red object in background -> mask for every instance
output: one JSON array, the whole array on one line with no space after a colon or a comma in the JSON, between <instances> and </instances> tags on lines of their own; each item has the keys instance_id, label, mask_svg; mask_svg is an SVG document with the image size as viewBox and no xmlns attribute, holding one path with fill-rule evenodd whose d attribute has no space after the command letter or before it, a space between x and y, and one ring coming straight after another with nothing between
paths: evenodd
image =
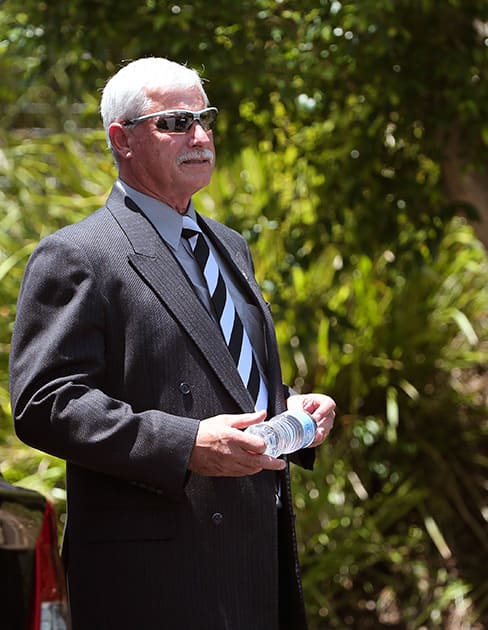
<instances>
[{"instance_id":1,"label":"red object in background","mask_svg":"<svg viewBox=\"0 0 488 630\"><path fill-rule=\"evenodd\" d=\"M57 540L57 519L52 505L46 501L43 522L35 547L35 575L33 601L29 630L39 630L39 627L60 630L68 627L67 612L67 598L63 571L58 553Z\"/></svg>"}]
</instances>

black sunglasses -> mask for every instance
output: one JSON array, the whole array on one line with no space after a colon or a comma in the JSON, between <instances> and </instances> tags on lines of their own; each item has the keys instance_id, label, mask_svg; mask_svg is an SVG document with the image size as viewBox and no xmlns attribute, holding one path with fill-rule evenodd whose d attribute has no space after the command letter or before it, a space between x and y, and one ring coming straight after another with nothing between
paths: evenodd
<instances>
[{"instance_id":1,"label":"black sunglasses","mask_svg":"<svg viewBox=\"0 0 488 630\"><path fill-rule=\"evenodd\" d=\"M218 109L213 106L196 112L184 110L169 110L152 113L123 121L123 126L128 126L152 118L157 118L156 125L158 129L172 133L183 133L189 130L192 125L195 121L199 122L204 130L208 131L212 129L216 122L218 113Z\"/></svg>"}]
</instances>

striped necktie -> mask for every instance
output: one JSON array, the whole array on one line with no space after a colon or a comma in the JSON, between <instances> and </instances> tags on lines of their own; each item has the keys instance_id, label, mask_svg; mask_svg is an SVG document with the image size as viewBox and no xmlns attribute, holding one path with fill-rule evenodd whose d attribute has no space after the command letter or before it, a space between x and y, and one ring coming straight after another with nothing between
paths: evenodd
<instances>
[{"instance_id":1,"label":"striped necktie","mask_svg":"<svg viewBox=\"0 0 488 630\"><path fill-rule=\"evenodd\" d=\"M242 380L250 393L255 404L255 410L267 409L268 396L266 386L259 370L249 338L238 314L221 272L200 228L189 216L183 216L183 223L182 236L187 239L206 282L214 309L226 343L232 356Z\"/></svg>"}]
</instances>

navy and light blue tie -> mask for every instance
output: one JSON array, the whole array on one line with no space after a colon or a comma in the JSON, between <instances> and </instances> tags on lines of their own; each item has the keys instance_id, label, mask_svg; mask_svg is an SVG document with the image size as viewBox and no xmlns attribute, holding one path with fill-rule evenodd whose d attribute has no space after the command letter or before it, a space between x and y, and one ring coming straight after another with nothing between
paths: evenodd
<instances>
[{"instance_id":1,"label":"navy and light blue tie","mask_svg":"<svg viewBox=\"0 0 488 630\"><path fill-rule=\"evenodd\" d=\"M211 251L199 226L189 216L184 216L182 236L187 239L206 282L214 309L226 343L232 356L242 380L250 393L255 404L255 410L267 409L268 396L266 387L258 366L251 343L234 304L216 260Z\"/></svg>"}]
</instances>

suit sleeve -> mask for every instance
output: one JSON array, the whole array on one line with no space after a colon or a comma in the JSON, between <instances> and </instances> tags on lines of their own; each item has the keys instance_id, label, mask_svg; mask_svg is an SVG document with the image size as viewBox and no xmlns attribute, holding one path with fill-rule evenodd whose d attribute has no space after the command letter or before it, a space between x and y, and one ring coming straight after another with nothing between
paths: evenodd
<instances>
[{"instance_id":1,"label":"suit sleeve","mask_svg":"<svg viewBox=\"0 0 488 630\"><path fill-rule=\"evenodd\" d=\"M83 249L57 234L42 241L32 256L27 266L19 297L11 349L10 382L13 415L17 434L26 444L89 469L157 488L168 494L180 494L185 482L188 462L198 430L198 420L176 416L154 409L135 413L128 403L108 396L103 390L107 372L112 368L106 362L105 334L107 301L100 290L99 279Z\"/></svg>"}]
</instances>

